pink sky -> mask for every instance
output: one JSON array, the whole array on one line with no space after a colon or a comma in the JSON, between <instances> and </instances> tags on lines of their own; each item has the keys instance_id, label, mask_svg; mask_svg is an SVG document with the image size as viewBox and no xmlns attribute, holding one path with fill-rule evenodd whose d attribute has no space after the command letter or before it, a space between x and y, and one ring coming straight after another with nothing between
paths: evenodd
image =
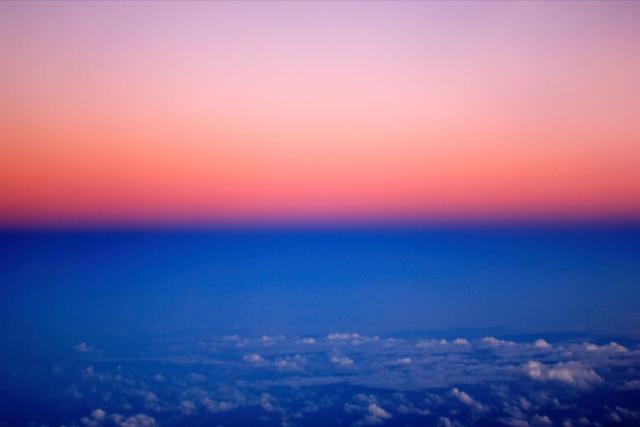
<instances>
[{"instance_id":1,"label":"pink sky","mask_svg":"<svg viewBox=\"0 0 640 427\"><path fill-rule=\"evenodd\" d=\"M56 223L151 223L328 219L458 219L615 218L640 220L640 2L452 2L194 3L120 2L1 2L0 13L0 225L32 225Z\"/></svg>"}]
</instances>

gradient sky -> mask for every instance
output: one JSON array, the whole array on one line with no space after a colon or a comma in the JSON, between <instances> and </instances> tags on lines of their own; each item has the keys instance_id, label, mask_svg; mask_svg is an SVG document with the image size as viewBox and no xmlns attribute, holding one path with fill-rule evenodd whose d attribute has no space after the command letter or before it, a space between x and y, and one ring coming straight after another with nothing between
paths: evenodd
<instances>
[{"instance_id":1,"label":"gradient sky","mask_svg":"<svg viewBox=\"0 0 640 427\"><path fill-rule=\"evenodd\" d=\"M470 219L503 218L640 219L640 3L636 2L449 2L259 3L1 2L0 7L0 225L201 222L286 219Z\"/></svg>"}]
</instances>

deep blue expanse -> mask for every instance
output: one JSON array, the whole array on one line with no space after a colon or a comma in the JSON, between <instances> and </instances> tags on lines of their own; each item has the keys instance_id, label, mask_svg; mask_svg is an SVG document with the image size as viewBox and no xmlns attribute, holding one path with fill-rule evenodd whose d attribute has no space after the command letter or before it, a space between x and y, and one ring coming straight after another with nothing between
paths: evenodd
<instances>
[{"instance_id":1,"label":"deep blue expanse","mask_svg":"<svg viewBox=\"0 0 640 427\"><path fill-rule=\"evenodd\" d=\"M640 326L640 228L633 226L463 227L233 229L162 231L5 231L0 234L0 425L96 426L189 425L517 425L640 425L640 353L637 333Z\"/></svg>"}]
</instances>

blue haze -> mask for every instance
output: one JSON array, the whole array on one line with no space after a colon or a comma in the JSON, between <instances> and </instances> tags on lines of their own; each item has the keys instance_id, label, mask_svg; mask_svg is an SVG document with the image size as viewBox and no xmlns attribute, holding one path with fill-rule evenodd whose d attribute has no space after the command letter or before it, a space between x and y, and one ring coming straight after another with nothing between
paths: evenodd
<instances>
[{"instance_id":1,"label":"blue haze","mask_svg":"<svg viewBox=\"0 0 640 427\"><path fill-rule=\"evenodd\" d=\"M132 427L221 425L308 426L346 425L432 426L640 425L640 228L636 226L592 226L502 227L266 228L189 230L3 231L0 236L0 426Z\"/></svg>"},{"instance_id":2,"label":"blue haze","mask_svg":"<svg viewBox=\"0 0 640 427\"><path fill-rule=\"evenodd\" d=\"M348 328L364 331L425 330L471 327L498 327L522 331L594 330L605 331L635 331L640 324L640 228L623 227L469 228L452 229L258 230L62 232L5 232L0 234L1 322L4 336L64 336L77 339L87 335L204 330L222 332L245 330L266 333L306 333Z\"/></svg>"}]
</instances>

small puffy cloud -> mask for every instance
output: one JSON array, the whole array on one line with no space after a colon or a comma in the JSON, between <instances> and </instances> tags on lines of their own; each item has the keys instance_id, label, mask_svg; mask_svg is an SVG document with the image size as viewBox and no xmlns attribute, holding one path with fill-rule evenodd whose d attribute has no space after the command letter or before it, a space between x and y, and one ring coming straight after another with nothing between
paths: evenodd
<instances>
[{"instance_id":1,"label":"small puffy cloud","mask_svg":"<svg viewBox=\"0 0 640 427\"><path fill-rule=\"evenodd\" d=\"M533 380L542 382L553 381L563 383L578 388L588 388L601 383L605 381L592 369L579 362L558 363L554 365L546 365L536 361L530 361L525 364L524 369L527 376Z\"/></svg>"},{"instance_id":2,"label":"small puffy cloud","mask_svg":"<svg viewBox=\"0 0 640 427\"><path fill-rule=\"evenodd\" d=\"M534 347L538 349L548 349L552 347L550 343L543 339L537 339L533 344Z\"/></svg>"},{"instance_id":3,"label":"small puffy cloud","mask_svg":"<svg viewBox=\"0 0 640 427\"><path fill-rule=\"evenodd\" d=\"M635 411L618 406L610 413L607 418L612 421L616 423L631 424L636 425L635 423L640 420L640 411Z\"/></svg>"},{"instance_id":4,"label":"small puffy cloud","mask_svg":"<svg viewBox=\"0 0 640 427\"><path fill-rule=\"evenodd\" d=\"M154 405L159 400L157 396L154 392L146 390L134 390L133 389L132 394L140 396L144 400L146 404L150 405Z\"/></svg>"},{"instance_id":5,"label":"small puffy cloud","mask_svg":"<svg viewBox=\"0 0 640 427\"><path fill-rule=\"evenodd\" d=\"M488 336L490 337L485 337L481 339L481 343L485 344L486 345L497 347L497 346L508 345L512 345L516 344L511 341L509 341L498 339L494 337Z\"/></svg>"},{"instance_id":6,"label":"small puffy cloud","mask_svg":"<svg viewBox=\"0 0 640 427\"><path fill-rule=\"evenodd\" d=\"M121 421L119 424L120 427L156 427L156 420L152 417L145 414L140 413L129 417Z\"/></svg>"},{"instance_id":7,"label":"small puffy cloud","mask_svg":"<svg viewBox=\"0 0 640 427\"><path fill-rule=\"evenodd\" d=\"M186 415L190 415L195 413L196 411L196 407L194 402L189 400L183 400L180 404L180 410L182 414Z\"/></svg>"},{"instance_id":8,"label":"small puffy cloud","mask_svg":"<svg viewBox=\"0 0 640 427\"><path fill-rule=\"evenodd\" d=\"M628 352L627 348L613 341L608 344L600 346L590 343L583 343L582 346L584 350L591 352L604 352L621 353Z\"/></svg>"},{"instance_id":9,"label":"small puffy cloud","mask_svg":"<svg viewBox=\"0 0 640 427\"><path fill-rule=\"evenodd\" d=\"M265 359L260 355L255 353L251 354L248 354L243 357L243 360L248 363L255 364L261 364L265 363Z\"/></svg>"},{"instance_id":10,"label":"small puffy cloud","mask_svg":"<svg viewBox=\"0 0 640 427\"><path fill-rule=\"evenodd\" d=\"M307 337L298 341L298 343L306 345L312 345L316 344L317 341L313 338L311 337Z\"/></svg>"},{"instance_id":11,"label":"small puffy cloud","mask_svg":"<svg viewBox=\"0 0 640 427\"><path fill-rule=\"evenodd\" d=\"M346 356L333 355L331 358L331 362L334 364L342 366L349 366L353 364L353 360Z\"/></svg>"},{"instance_id":12,"label":"small puffy cloud","mask_svg":"<svg viewBox=\"0 0 640 427\"><path fill-rule=\"evenodd\" d=\"M437 422L437 426L440 427L462 427L463 425L459 422L456 420L451 420L450 418L446 417L439 417Z\"/></svg>"},{"instance_id":13,"label":"small puffy cloud","mask_svg":"<svg viewBox=\"0 0 640 427\"><path fill-rule=\"evenodd\" d=\"M408 357L404 357L397 359L395 362L396 365L409 365L412 363L412 359Z\"/></svg>"},{"instance_id":14,"label":"small puffy cloud","mask_svg":"<svg viewBox=\"0 0 640 427\"><path fill-rule=\"evenodd\" d=\"M503 424L510 427L530 427L530 426L529 422L523 419L517 418L504 418L500 419L500 421L502 425Z\"/></svg>"},{"instance_id":15,"label":"small puffy cloud","mask_svg":"<svg viewBox=\"0 0 640 427\"><path fill-rule=\"evenodd\" d=\"M262 394L260 398L260 407L267 412L272 412L276 411L275 403L275 399L273 396L268 393L262 393Z\"/></svg>"},{"instance_id":16,"label":"small puffy cloud","mask_svg":"<svg viewBox=\"0 0 640 427\"><path fill-rule=\"evenodd\" d=\"M270 336L263 335L260 340L264 346L271 346L286 340L286 336L282 335Z\"/></svg>"},{"instance_id":17,"label":"small puffy cloud","mask_svg":"<svg viewBox=\"0 0 640 427\"><path fill-rule=\"evenodd\" d=\"M622 388L625 390L640 390L640 380L630 380L632 381L627 381Z\"/></svg>"},{"instance_id":18,"label":"small puffy cloud","mask_svg":"<svg viewBox=\"0 0 640 427\"><path fill-rule=\"evenodd\" d=\"M294 356L288 356L281 359L277 360L274 364L278 370L297 370L302 369L302 365L306 363L306 359L298 354Z\"/></svg>"},{"instance_id":19,"label":"small puffy cloud","mask_svg":"<svg viewBox=\"0 0 640 427\"><path fill-rule=\"evenodd\" d=\"M481 404L473 399L470 395L465 392L460 390L457 388L453 388L451 393L454 397L467 406L479 412L483 412L488 409L486 406Z\"/></svg>"},{"instance_id":20,"label":"small puffy cloud","mask_svg":"<svg viewBox=\"0 0 640 427\"><path fill-rule=\"evenodd\" d=\"M360 334L356 333L332 333L326 336L328 340L336 341L351 340L351 339L356 340L363 338Z\"/></svg>"},{"instance_id":21,"label":"small puffy cloud","mask_svg":"<svg viewBox=\"0 0 640 427\"><path fill-rule=\"evenodd\" d=\"M100 420L104 420L106 416L106 412L104 410L100 409L97 409L93 411L91 415L94 419Z\"/></svg>"},{"instance_id":22,"label":"small puffy cloud","mask_svg":"<svg viewBox=\"0 0 640 427\"><path fill-rule=\"evenodd\" d=\"M99 427L103 425L106 417L106 412L101 409L96 409L91 413L90 417L82 417L80 421L81 424L87 427Z\"/></svg>"},{"instance_id":23,"label":"small puffy cloud","mask_svg":"<svg viewBox=\"0 0 640 427\"><path fill-rule=\"evenodd\" d=\"M93 348L86 343L84 342L82 342L74 346L74 350L77 352L82 353L87 353L92 352L95 350Z\"/></svg>"},{"instance_id":24,"label":"small puffy cloud","mask_svg":"<svg viewBox=\"0 0 640 427\"><path fill-rule=\"evenodd\" d=\"M531 420L531 424L534 426L544 427L545 426L551 426L554 424L553 423L549 417L545 415L541 416L542 415L534 415Z\"/></svg>"},{"instance_id":25,"label":"small puffy cloud","mask_svg":"<svg viewBox=\"0 0 640 427\"><path fill-rule=\"evenodd\" d=\"M156 373L153 377L154 380L158 382L164 382L166 380L164 376L162 374L158 373Z\"/></svg>"},{"instance_id":26,"label":"small puffy cloud","mask_svg":"<svg viewBox=\"0 0 640 427\"><path fill-rule=\"evenodd\" d=\"M94 366L88 366L84 368L83 368L81 372L82 376L85 378L91 378L95 376L95 371L93 367Z\"/></svg>"},{"instance_id":27,"label":"small puffy cloud","mask_svg":"<svg viewBox=\"0 0 640 427\"><path fill-rule=\"evenodd\" d=\"M187 380L192 383L204 382L207 379L206 376L200 373L194 372L192 372L187 375Z\"/></svg>"},{"instance_id":28,"label":"small puffy cloud","mask_svg":"<svg viewBox=\"0 0 640 427\"><path fill-rule=\"evenodd\" d=\"M383 408L374 403L370 403L372 404L369 404L368 409L369 413L373 416L380 419L387 419L392 418L392 415Z\"/></svg>"},{"instance_id":29,"label":"small puffy cloud","mask_svg":"<svg viewBox=\"0 0 640 427\"><path fill-rule=\"evenodd\" d=\"M363 407L357 405L345 404L345 411L350 412L364 412L364 418L354 424L355 426L370 425L379 425L392 418L390 413L375 402L376 399L372 396L359 395L357 398L367 405Z\"/></svg>"},{"instance_id":30,"label":"small puffy cloud","mask_svg":"<svg viewBox=\"0 0 640 427\"><path fill-rule=\"evenodd\" d=\"M456 338L453 342L454 345L467 346L469 345L469 341L467 339L461 338Z\"/></svg>"}]
</instances>

